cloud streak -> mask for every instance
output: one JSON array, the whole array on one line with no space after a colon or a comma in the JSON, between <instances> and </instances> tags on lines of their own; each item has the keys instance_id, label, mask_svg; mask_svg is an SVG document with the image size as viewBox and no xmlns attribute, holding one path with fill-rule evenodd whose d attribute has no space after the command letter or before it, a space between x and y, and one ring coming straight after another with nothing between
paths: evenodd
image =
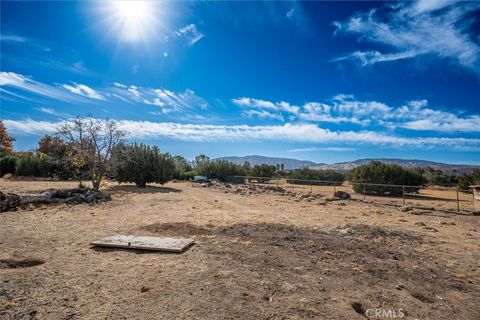
<instances>
[{"instance_id":1,"label":"cloud streak","mask_svg":"<svg viewBox=\"0 0 480 320\"><path fill-rule=\"evenodd\" d=\"M65 92L60 88L37 81L31 78L17 73L11 72L0 72L0 86L4 86L19 89L27 92L46 97L62 101L71 102L80 102L85 101L77 97Z\"/></svg>"},{"instance_id":2,"label":"cloud streak","mask_svg":"<svg viewBox=\"0 0 480 320\"><path fill-rule=\"evenodd\" d=\"M79 84L74 82L72 85L67 84L63 84L62 87L71 92L75 94L93 99L101 100L105 100L105 98L98 92L84 84Z\"/></svg>"},{"instance_id":3,"label":"cloud streak","mask_svg":"<svg viewBox=\"0 0 480 320\"><path fill-rule=\"evenodd\" d=\"M179 37L185 38L188 42L189 46L192 46L203 38L205 35L199 31L198 30L195 24L190 24L186 26L175 31L175 34Z\"/></svg>"},{"instance_id":4,"label":"cloud streak","mask_svg":"<svg viewBox=\"0 0 480 320\"><path fill-rule=\"evenodd\" d=\"M412 148L427 147L457 148L461 146L467 148L478 148L480 144L480 139L472 138L426 137L405 137L364 130L365 131L334 131L311 124L296 125L292 124L265 126L233 125L216 125L188 124L168 122L134 121L130 120L119 120L118 124L121 129L126 131L130 139L169 139L183 141L205 142L212 141L285 141L323 144L332 143L350 143L373 145L380 145L390 147L408 147ZM3 122L13 134L31 134L38 135L46 133L52 133L63 122L54 122L27 120L7 120Z\"/></svg>"},{"instance_id":5,"label":"cloud streak","mask_svg":"<svg viewBox=\"0 0 480 320\"><path fill-rule=\"evenodd\" d=\"M370 65L381 62L401 60L428 54L452 60L465 67L480 73L480 45L473 39L479 35L470 34L471 26L476 19L470 15L480 9L480 2L459 2L447 0L424 0L419 2L389 4L386 8L388 13L384 16L376 9L356 14L344 21L334 21L335 34L354 34L359 36L359 41L385 45L390 48L393 52L382 52L374 50L368 51L356 51L350 54L333 60L333 61L350 60L360 61L363 66Z\"/></svg>"}]
</instances>

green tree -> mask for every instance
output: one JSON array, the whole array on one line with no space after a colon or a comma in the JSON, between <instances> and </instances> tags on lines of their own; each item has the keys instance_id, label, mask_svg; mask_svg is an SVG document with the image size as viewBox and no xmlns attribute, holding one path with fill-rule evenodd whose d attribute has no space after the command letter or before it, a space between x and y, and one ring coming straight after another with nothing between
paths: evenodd
<instances>
[{"instance_id":1,"label":"green tree","mask_svg":"<svg viewBox=\"0 0 480 320\"><path fill-rule=\"evenodd\" d=\"M214 179L218 179L222 181L226 181L229 176L242 176L246 174L245 169L240 165L224 160L217 160L206 163L197 169L198 174Z\"/></svg>"},{"instance_id":2,"label":"green tree","mask_svg":"<svg viewBox=\"0 0 480 320\"><path fill-rule=\"evenodd\" d=\"M163 184L171 180L175 172L175 160L167 153L161 153L158 147L152 147L142 144L135 144L126 146L122 148L117 148L115 157L117 174L116 174L118 182L131 182L135 183L137 187L144 188L147 183L158 183Z\"/></svg>"},{"instance_id":3,"label":"green tree","mask_svg":"<svg viewBox=\"0 0 480 320\"><path fill-rule=\"evenodd\" d=\"M298 183L303 183L300 181L291 180L289 179L309 180L328 181L343 182L345 179L345 175L341 173L337 172L333 170L319 170L307 168L301 168L293 170L289 173L289 178L288 182L293 184ZM319 182L315 184L323 185L327 183L325 183Z\"/></svg>"},{"instance_id":4,"label":"green tree","mask_svg":"<svg viewBox=\"0 0 480 320\"><path fill-rule=\"evenodd\" d=\"M252 168L250 173L248 173L252 176L259 177L273 177L276 171L277 167L273 165L263 164L259 164L261 165L256 165Z\"/></svg>"},{"instance_id":5,"label":"green tree","mask_svg":"<svg viewBox=\"0 0 480 320\"><path fill-rule=\"evenodd\" d=\"M348 175L348 179L353 185L354 191L361 193L365 191L367 194L384 195L401 195L403 191L402 187L383 186L375 185L364 185L361 183L401 185L416 186L421 186L426 183L426 179L415 170L410 169L406 169L398 165L392 164L387 164L377 161L373 161L366 165L360 166L351 170ZM405 190L408 192L417 192L421 187L409 187Z\"/></svg>"},{"instance_id":6,"label":"green tree","mask_svg":"<svg viewBox=\"0 0 480 320\"><path fill-rule=\"evenodd\" d=\"M18 157L11 155L6 155L2 157L0 157L0 177L4 176L6 174L13 174L15 173L18 160Z\"/></svg>"},{"instance_id":7,"label":"green tree","mask_svg":"<svg viewBox=\"0 0 480 320\"><path fill-rule=\"evenodd\" d=\"M458 180L458 188L462 190L470 190L470 186L473 185L480 185L480 168L475 168L471 174L463 174L465 175L459 177Z\"/></svg>"}]
</instances>

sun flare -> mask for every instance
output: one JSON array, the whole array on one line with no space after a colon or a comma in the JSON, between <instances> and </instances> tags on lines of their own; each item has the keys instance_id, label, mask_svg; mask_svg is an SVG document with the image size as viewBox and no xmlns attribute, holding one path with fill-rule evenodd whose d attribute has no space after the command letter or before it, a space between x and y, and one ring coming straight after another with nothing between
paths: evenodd
<instances>
[{"instance_id":1,"label":"sun flare","mask_svg":"<svg viewBox=\"0 0 480 320\"><path fill-rule=\"evenodd\" d=\"M110 5L108 9L108 15L110 26L120 39L127 42L135 42L146 39L151 33L155 31L159 23L157 15L157 2L136 0L122 1L119 0L110 2Z\"/></svg>"}]
</instances>

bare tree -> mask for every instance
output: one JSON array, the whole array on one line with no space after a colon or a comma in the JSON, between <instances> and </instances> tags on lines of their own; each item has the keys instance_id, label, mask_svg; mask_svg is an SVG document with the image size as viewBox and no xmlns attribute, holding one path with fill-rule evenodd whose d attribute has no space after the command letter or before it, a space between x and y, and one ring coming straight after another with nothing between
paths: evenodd
<instances>
[{"instance_id":1,"label":"bare tree","mask_svg":"<svg viewBox=\"0 0 480 320\"><path fill-rule=\"evenodd\" d=\"M118 128L117 122L110 120L98 119L88 116L83 118L77 116L76 118L63 124L58 128L57 133L61 138L65 140L69 148L69 155L76 168L87 167L90 174L94 190L98 191L101 183L105 175L110 157L115 146L123 140L125 133Z\"/></svg>"}]
</instances>

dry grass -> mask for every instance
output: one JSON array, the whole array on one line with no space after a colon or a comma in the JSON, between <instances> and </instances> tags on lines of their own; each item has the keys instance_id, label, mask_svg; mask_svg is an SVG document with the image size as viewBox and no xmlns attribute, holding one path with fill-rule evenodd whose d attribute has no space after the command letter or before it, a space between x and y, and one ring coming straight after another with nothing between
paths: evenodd
<instances>
[{"instance_id":1,"label":"dry grass","mask_svg":"<svg viewBox=\"0 0 480 320\"><path fill-rule=\"evenodd\" d=\"M398 207L350 200L312 203L305 201L293 202L288 197L271 194L242 194L225 193L219 189L195 187L185 183L171 183L137 192L134 187L108 183L103 189L112 193L113 201L97 205L53 206L0 214L0 276L2 283L0 294L0 319L19 319L36 317L40 319L238 319L363 319L357 311L380 307L402 309L407 312L407 319L478 319L480 314L478 302L480 289L480 217L460 215L433 210L413 210L405 213ZM113 234L165 235L193 237L197 243L184 254L160 254L135 251L91 249L89 241ZM40 191L53 187L73 187L76 183L0 180L1 191L26 193Z\"/></svg>"}]
</instances>

